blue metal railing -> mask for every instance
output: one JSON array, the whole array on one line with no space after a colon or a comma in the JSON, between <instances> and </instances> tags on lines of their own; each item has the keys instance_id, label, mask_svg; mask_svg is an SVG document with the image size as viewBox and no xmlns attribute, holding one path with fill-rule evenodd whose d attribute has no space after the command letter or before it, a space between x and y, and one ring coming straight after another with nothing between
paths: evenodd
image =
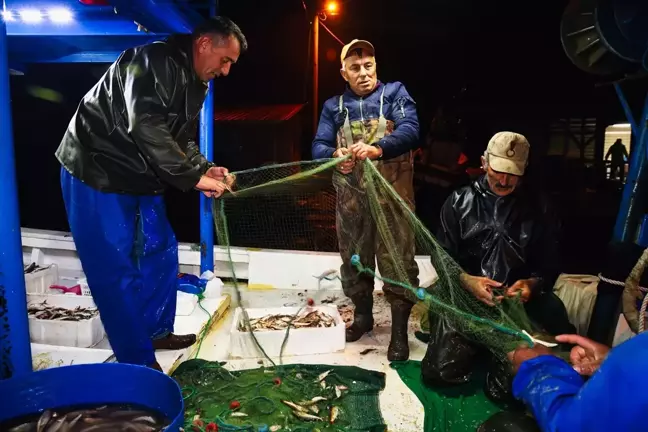
<instances>
[{"instance_id":1,"label":"blue metal railing","mask_svg":"<svg viewBox=\"0 0 648 432\"><path fill-rule=\"evenodd\" d=\"M201 194L200 197L200 223L201 275L204 271L214 271L214 226L211 203L210 199ZM210 81L207 95L200 114L200 151L208 161L213 161L214 129L214 84ZM212 0L209 5L210 9L210 18L217 14L217 0Z\"/></svg>"},{"instance_id":2,"label":"blue metal railing","mask_svg":"<svg viewBox=\"0 0 648 432\"><path fill-rule=\"evenodd\" d=\"M645 180L646 174L646 165L648 165L648 94L645 101L642 116L637 122L618 82L615 86L616 92L631 127L635 141L630 159L628 175L624 188L613 234L613 240L633 242L637 240L639 226L644 215L648 190L648 185Z\"/></svg>"},{"instance_id":3,"label":"blue metal railing","mask_svg":"<svg viewBox=\"0 0 648 432\"><path fill-rule=\"evenodd\" d=\"M200 196L200 226L201 274L208 270L213 272L214 268L214 224L212 214L211 199L202 194ZM213 157L214 117L214 87L213 82L210 82L208 92L200 114L200 150L207 160L212 161Z\"/></svg>"}]
</instances>

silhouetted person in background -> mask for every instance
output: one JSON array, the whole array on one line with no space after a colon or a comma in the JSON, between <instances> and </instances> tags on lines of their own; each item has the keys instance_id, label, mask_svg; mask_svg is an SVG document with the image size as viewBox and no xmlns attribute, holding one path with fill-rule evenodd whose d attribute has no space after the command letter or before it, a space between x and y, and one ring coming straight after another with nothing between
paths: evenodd
<instances>
[{"instance_id":1,"label":"silhouetted person in background","mask_svg":"<svg viewBox=\"0 0 648 432\"><path fill-rule=\"evenodd\" d=\"M621 139L617 139L613 145L609 149L605 157L606 161L611 155L611 166L610 179L616 178L616 172L618 169L619 175L619 179L622 184L624 180L625 166L626 162L629 158L626 148L623 144Z\"/></svg>"}]
</instances>

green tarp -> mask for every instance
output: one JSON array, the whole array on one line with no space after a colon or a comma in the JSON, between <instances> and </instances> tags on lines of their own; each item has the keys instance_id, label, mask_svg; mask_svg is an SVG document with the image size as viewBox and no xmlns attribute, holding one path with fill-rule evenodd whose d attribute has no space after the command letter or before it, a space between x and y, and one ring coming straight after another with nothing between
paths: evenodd
<instances>
[{"instance_id":1,"label":"green tarp","mask_svg":"<svg viewBox=\"0 0 648 432\"><path fill-rule=\"evenodd\" d=\"M421 379L421 363L417 361L392 363L392 368L396 370L403 381L422 403L425 411L424 432L474 432L486 419L502 410L487 398L483 390L485 378L484 373L476 373L471 382L463 386L433 390L425 386Z\"/></svg>"}]
</instances>

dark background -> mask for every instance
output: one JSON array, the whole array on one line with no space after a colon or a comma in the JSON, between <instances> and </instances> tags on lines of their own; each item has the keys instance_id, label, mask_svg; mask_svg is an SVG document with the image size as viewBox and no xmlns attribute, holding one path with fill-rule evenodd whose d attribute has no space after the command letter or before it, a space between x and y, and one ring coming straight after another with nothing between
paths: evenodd
<instances>
[{"instance_id":1,"label":"dark background","mask_svg":"<svg viewBox=\"0 0 648 432\"><path fill-rule=\"evenodd\" d=\"M619 186L603 182L581 165L545 159L549 122L560 117L596 117L603 126L626 121L612 86L595 87L593 78L574 67L561 47L559 25L566 1L401 0L397 1L349 0L341 2L341 16L328 18L324 24L345 42L355 38L369 39L376 46L379 80L403 82L418 105L422 144L436 108L452 106L464 120L467 139L464 149L471 166L479 166L478 158L493 133L509 129L527 135L533 148L529 179L551 193L565 223L565 271L597 273L611 235L620 195ZM307 103L300 118L303 123L302 157L309 157L311 126L309 46L310 15L317 3L313 0L220 0L219 12L237 22L248 38L250 49L232 69L230 76L216 80L216 105L226 107ZM68 64L32 66L23 77L12 77L11 86L20 195L21 224L25 227L68 231L59 185L59 166L53 155L79 100L105 70L103 65ZM168 195L169 214L180 241L198 242L198 194L181 194L171 191ZM343 91L344 83L339 74L339 43L320 28L320 102ZM418 206L421 217L433 230L438 207L452 189L418 185ZM54 102L33 96L32 86L55 90L63 99ZM629 84L630 94L640 98L645 92L645 84ZM215 137L215 148L229 145ZM249 148L265 145L262 140L249 144Z\"/></svg>"}]
</instances>

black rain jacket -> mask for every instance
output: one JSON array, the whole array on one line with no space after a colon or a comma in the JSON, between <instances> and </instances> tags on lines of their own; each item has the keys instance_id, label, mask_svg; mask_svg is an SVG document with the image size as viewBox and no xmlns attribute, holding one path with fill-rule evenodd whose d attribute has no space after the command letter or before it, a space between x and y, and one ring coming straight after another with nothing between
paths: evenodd
<instances>
[{"instance_id":1,"label":"black rain jacket","mask_svg":"<svg viewBox=\"0 0 648 432\"><path fill-rule=\"evenodd\" d=\"M484 276L509 286L521 279L536 277L542 280L535 290L551 291L559 272L559 220L552 210L546 197L522 185L508 196L500 197L493 193L488 186L486 177L482 176L470 184L453 192L442 207L437 239L446 250L468 274L475 276Z\"/></svg>"},{"instance_id":2,"label":"black rain jacket","mask_svg":"<svg viewBox=\"0 0 648 432\"><path fill-rule=\"evenodd\" d=\"M193 69L191 36L175 35L165 40L126 50L110 67L101 79L84 97L70 123L56 154L57 159L71 174L101 192L143 195L162 194L168 184L183 191L192 189L209 167L213 166L200 152L195 142L196 118L202 107L208 87L198 78Z\"/></svg>"}]
</instances>

